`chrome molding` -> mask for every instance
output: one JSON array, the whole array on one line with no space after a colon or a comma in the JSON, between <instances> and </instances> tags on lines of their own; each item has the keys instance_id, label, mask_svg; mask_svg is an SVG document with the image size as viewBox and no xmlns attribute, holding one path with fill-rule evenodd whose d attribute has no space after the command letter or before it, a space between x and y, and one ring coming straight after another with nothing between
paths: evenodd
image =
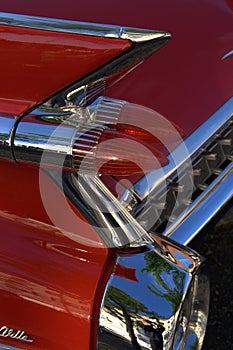
<instances>
[{"instance_id":1,"label":"chrome molding","mask_svg":"<svg viewBox=\"0 0 233 350\"><path fill-rule=\"evenodd\" d=\"M209 140L210 140L212 136L216 134L221 127L231 118L233 111L233 96L205 122L184 141L185 147L187 148L186 157L182 157L183 145L179 146L168 156L169 164L163 168L165 178L169 177L174 172L179 168L183 166L200 148L204 144ZM157 171L153 171L143 178L130 189L136 196L142 200L157 187L162 181L162 179L157 177ZM174 164L174 159L177 160Z\"/></svg>"},{"instance_id":2,"label":"chrome molding","mask_svg":"<svg viewBox=\"0 0 233 350\"><path fill-rule=\"evenodd\" d=\"M123 53L122 54L82 79L76 82L50 97L38 107L42 110L48 110L55 112L63 109L72 108L76 106L83 107L88 105L94 101L98 97L104 93L106 89L105 85L108 77L112 76L121 72L125 72L122 77L123 78L126 74L134 69L143 62L147 58L164 46L169 41L171 37L170 33L163 32L163 34L156 38L149 40L135 42L133 46L130 50Z\"/></svg>"},{"instance_id":3,"label":"chrome molding","mask_svg":"<svg viewBox=\"0 0 233 350\"><path fill-rule=\"evenodd\" d=\"M137 350L142 349L177 350L184 349L188 350L201 348L205 332L208 312L208 279L205 274L204 267L199 256L192 251L162 236L153 235L154 243L141 253L119 255L116 261L115 269L107 285L100 313L99 321L98 350L127 347L127 349Z\"/></svg>"},{"instance_id":4,"label":"chrome molding","mask_svg":"<svg viewBox=\"0 0 233 350\"><path fill-rule=\"evenodd\" d=\"M0 350L24 350L21 348L19 348L17 347L18 348L10 346L4 344L0 344Z\"/></svg>"},{"instance_id":5,"label":"chrome molding","mask_svg":"<svg viewBox=\"0 0 233 350\"><path fill-rule=\"evenodd\" d=\"M124 27L112 25L96 24L95 23L81 22L76 21L41 17L9 13L0 12L0 24L21 27L44 30L55 31L77 34L84 35L98 36L102 37L123 39L132 41L133 42L144 42L164 37L164 32L160 31L134 28Z\"/></svg>"},{"instance_id":6,"label":"chrome molding","mask_svg":"<svg viewBox=\"0 0 233 350\"><path fill-rule=\"evenodd\" d=\"M4 116L0 115L0 158L4 158L11 159L12 156L11 151L11 136L15 123L16 119L13 117Z\"/></svg>"},{"instance_id":7,"label":"chrome molding","mask_svg":"<svg viewBox=\"0 0 233 350\"><path fill-rule=\"evenodd\" d=\"M223 60L227 59L228 58L233 55L233 50L230 51L223 56L222 59Z\"/></svg>"},{"instance_id":8,"label":"chrome molding","mask_svg":"<svg viewBox=\"0 0 233 350\"><path fill-rule=\"evenodd\" d=\"M76 193L78 198L82 198L87 206L93 210L98 223L95 228L107 246L111 248L132 247L144 246L149 243L152 243L153 240L150 236L134 218L130 214L106 187L98 176L91 176L82 174L84 175L71 175L71 180L67 180L73 182L73 199ZM67 187L63 185L64 190Z\"/></svg>"},{"instance_id":9,"label":"chrome molding","mask_svg":"<svg viewBox=\"0 0 233 350\"><path fill-rule=\"evenodd\" d=\"M177 222L174 227L170 227L168 231L164 233L176 241L182 244L188 244L201 230L204 226L210 222L213 218L233 197L233 166L232 162L229 166L222 174L212 185L208 192L198 201L193 203L192 207L182 217L178 218Z\"/></svg>"},{"instance_id":10,"label":"chrome molding","mask_svg":"<svg viewBox=\"0 0 233 350\"><path fill-rule=\"evenodd\" d=\"M135 208L145 201L149 195L146 206L150 208L150 195L157 192L161 183L163 182L181 169L185 169L187 163L191 161L188 158L195 160L195 155L200 155L204 147L215 140L227 126L231 124L233 108L233 97L215 113L190 136L184 142L188 152L185 154L189 157L182 157L181 148L183 146L178 146L168 157L170 161L168 165L164 167L164 179L157 175L157 171L150 172L132 188L124 193L120 200L123 203L128 206L130 211L134 210L136 219L141 220L137 216ZM178 215L175 217L171 216L170 220L163 232L164 235L168 236L182 244L188 244L200 231L221 209L233 196L232 179L233 159L230 154L227 160L229 164L224 168L220 169L216 169L216 175L212 182L205 186L195 199L187 203L182 210L177 209ZM227 147L233 140L221 139ZM179 161L175 164L174 159Z\"/></svg>"}]
</instances>

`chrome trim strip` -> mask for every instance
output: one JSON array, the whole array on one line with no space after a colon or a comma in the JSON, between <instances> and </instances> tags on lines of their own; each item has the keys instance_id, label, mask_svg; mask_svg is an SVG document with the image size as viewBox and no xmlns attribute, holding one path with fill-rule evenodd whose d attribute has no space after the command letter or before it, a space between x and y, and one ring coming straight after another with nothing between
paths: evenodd
<instances>
[{"instance_id":1,"label":"chrome trim strip","mask_svg":"<svg viewBox=\"0 0 233 350\"><path fill-rule=\"evenodd\" d=\"M185 213L182 217L178 218L178 222L174 225L178 227L174 228L173 226L169 227L169 231L165 231L165 235L167 235L174 240L180 243L185 245L189 243L203 228L206 224L210 222L215 215L222 209L233 196L233 161L218 178L211 185L209 190L205 195L205 191L201 199L193 203L189 211Z\"/></svg>"},{"instance_id":2,"label":"chrome trim strip","mask_svg":"<svg viewBox=\"0 0 233 350\"><path fill-rule=\"evenodd\" d=\"M22 348L18 348L10 346L4 344L0 344L0 350L24 350Z\"/></svg>"},{"instance_id":3,"label":"chrome trim strip","mask_svg":"<svg viewBox=\"0 0 233 350\"><path fill-rule=\"evenodd\" d=\"M223 60L227 59L228 58L233 55L233 50L230 51L223 56L222 59Z\"/></svg>"},{"instance_id":4,"label":"chrome trim strip","mask_svg":"<svg viewBox=\"0 0 233 350\"><path fill-rule=\"evenodd\" d=\"M127 40L134 42L144 42L160 38L166 35L170 37L170 35L161 31L142 29L133 28L110 25L98 24L92 23L50 18L45 18L41 17L24 15L0 12L0 24L38 29L52 31L56 31L76 34L85 35L97 36L111 38L117 38Z\"/></svg>"},{"instance_id":5,"label":"chrome trim strip","mask_svg":"<svg viewBox=\"0 0 233 350\"><path fill-rule=\"evenodd\" d=\"M164 178L168 177L179 168L189 160L200 148L204 144L231 118L233 111L233 96L221 107L204 123L185 140L183 145L178 146L168 157L169 161L169 164L163 168L164 173L164 177L162 180L161 176L157 176L158 172L156 170L149 173L133 186L128 192L132 192L141 200L145 199L155 188L159 186L161 182L164 182ZM184 147L184 144L187 150L185 157L182 156ZM174 159L179 161L174 164Z\"/></svg>"},{"instance_id":6,"label":"chrome trim strip","mask_svg":"<svg viewBox=\"0 0 233 350\"><path fill-rule=\"evenodd\" d=\"M163 234L184 245L188 244L201 230L223 207L233 196L233 163L232 161L203 192L191 204L176 220L167 227ZM195 153L218 133L227 123L232 116L233 108L233 98L231 98L189 137L184 143L188 150L187 156L191 158ZM141 199L146 198L149 193L153 192L159 185L161 180L157 175L157 170L149 174L135 185L133 189L128 191L124 195L134 194ZM180 158L180 146L169 155L170 163L164 167L165 178L171 176L175 171L183 166L187 162L187 158ZM173 159L180 159L180 161L175 165Z\"/></svg>"},{"instance_id":7,"label":"chrome trim strip","mask_svg":"<svg viewBox=\"0 0 233 350\"><path fill-rule=\"evenodd\" d=\"M144 61L145 59L165 45L172 35L164 31L160 31L148 29L131 28L111 25L106 25L91 23L79 22L67 20L29 16L0 12L0 24L12 26L22 27L61 32L110 38L116 38L124 40L129 40L133 43L132 48L108 63L78 81L73 82L67 87L60 91L55 91L53 95L47 97L47 99L40 104L40 108L50 112L59 113L59 109L64 108L72 108L77 105L82 107L88 105L105 92L105 80L110 76L128 69L128 72L136 67Z\"/></svg>"},{"instance_id":8,"label":"chrome trim strip","mask_svg":"<svg viewBox=\"0 0 233 350\"><path fill-rule=\"evenodd\" d=\"M8 116L10 117L2 116L0 114L0 158L4 158L11 159L12 156L11 151L11 134L16 121L16 118L12 117Z\"/></svg>"},{"instance_id":9,"label":"chrome trim strip","mask_svg":"<svg viewBox=\"0 0 233 350\"><path fill-rule=\"evenodd\" d=\"M72 174L72 181L74 185L74 190L78 195L80 197L85 200L85 204L94 210L99 224L96 228L99 234L105 243L107 247L112 248L133 247L144 246L153 242L153 240L150 236L114 196L101 180L98 176L82 175L77 176ZM109 218L109 214L111 214L111 219Z\"/></svg>"},{"instance_id":10,"label":"chrome trim strip","mask_svg":"<svg viewBox=\"0 0 233 350\"><path fill-rule=\"evenodd\" d=\"M133 46L130 50L123 53L90 74L69 86L51 96L39 106L40 109L44 109L48 111L49 107L54 112L61 110L61 109L72 108L76 106L83 107L88 105L96 100L96 98L103 94L105 90L105 81L108 77L123 71L126 70L131 71L140 65L147 58L160 49L170 40L171 36L169 33L163 32L163 35L152 40L142 41L135 42ZM100 89L95 89L98 84ZM102 86L102 92L101 89L101 84Z\"/></svg>"}]
</instances>

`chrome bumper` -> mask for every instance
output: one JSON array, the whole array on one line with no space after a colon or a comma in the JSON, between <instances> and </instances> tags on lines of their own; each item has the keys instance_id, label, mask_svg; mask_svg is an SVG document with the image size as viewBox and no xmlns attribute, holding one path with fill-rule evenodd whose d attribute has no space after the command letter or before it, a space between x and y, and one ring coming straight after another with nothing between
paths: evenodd
<instances>
[{"instance_id":1,"label":"chrome bumper","mask_svg":"<svg viewBox=\"0 0 233 350\"><path fill-rule=\"evenodd\" d=\"M208 311L208 300L209 292L208 279L205 272L205 266L200 256L191 250L164 237L153 234L154 244L149 246L144 252L128 255L120 254L117 259L115 270L110 278L106 290L101 310L99 321L98 350L111 349L141 349L158 350L201 349L206 327Z\"/></svg>"}]
</instances>

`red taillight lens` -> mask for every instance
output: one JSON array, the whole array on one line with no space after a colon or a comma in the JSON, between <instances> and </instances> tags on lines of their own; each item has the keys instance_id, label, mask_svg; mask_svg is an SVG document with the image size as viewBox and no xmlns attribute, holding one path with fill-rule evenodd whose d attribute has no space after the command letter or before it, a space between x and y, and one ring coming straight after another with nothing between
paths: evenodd
<instances>
[{"instance_id":1,"label":"red taillight lens","mask_svg":"<svg viewBox=\"0 0 233 350\"><path fill-rule=\"evenodd\" d=\"M42 163L49 166L62 167L67 171L74 171L84 174L97 174L123 176L141 175L164 166L168 163L167 154L171 149L183 140L175 127L170 127L168 131L167 122L161 115L150 109L123 101L106 98L99 98L95 103L88 107L74 110L75 113L61 116L47 115L36 116L29 115L20 122L17 128L14 139L14 147L15 159L19 162L32 161L32 157L28 152L29 148L35 156L33 162L37 163L41 161L42 154L46 155ZM31 142L28 141L28 132L31 136ZM62 121L60 127L56 125Z\"/></svg>"},{"instance_id":2,"label":"red taillight lens","mask_svg":"<svg viewBox=\"0 0 233 350\"><path fill-rule=\"evenodd\" d=\"M169 129L167 128L167 124L163 117L154 111L148 108L138 105L128 103L123 106L116 125L116 130L135 137L139 140L151 145L161 152L167 154L170 149L176 147L180 142L180 138L183 138L185 135L183 130L173 123L171 123L171 128Z\"/></svg>"},{"instance_id":3,"label":"red taillight lens","mask_svg":"<svg viewBox=\"0 0 233 350\"><path fill-rule=\"evenodd\" d=\"M126 133L113 130L105 130L100 138L100 146L96 154L98 162L105 162L100 167L99 173L107 175L131 175L144 173L165 165L168 163L166 156L149 144L136 136L132 136ZM101 146L101 142L105 142L102 148Z\"/></svg>"},{"instance_id":4,"label":"red taillight lens","mask_svg":"<svg viewBox=\"0 0 233 350\"><path fill-rule=\"evenodd\" d=\"M135 137L119 131L110 129L103 129L103 130L96 128L84 133L74 144L73 152L74 156L75 166L78 171L90 173L100 173L104 175L123 175L125 176L144 173L160 167L166 165L168 161L165 155L159 151L153 146Z\"/></svg>"},{"instance_id":5,"label":"red taillight lens","mask_svg":"<svg viewBox=\"0 0 233 350\"><path fill-rule=\"evenodd\" d=\"M94 125L97 129L88 130L75 143L75 159L78 160L75 165L78 171L85 172L100 173L104 175L126 176L139 175L162 167L168 163L167 155L171 149L179 144L185 134L178 127L172 126L168 131L167 123L161 115L145 107L117 100L106 98L100 98L96 104L89 109L91 119L94 124L90 124L90 128Z\"/></svg>"}]
</instances>

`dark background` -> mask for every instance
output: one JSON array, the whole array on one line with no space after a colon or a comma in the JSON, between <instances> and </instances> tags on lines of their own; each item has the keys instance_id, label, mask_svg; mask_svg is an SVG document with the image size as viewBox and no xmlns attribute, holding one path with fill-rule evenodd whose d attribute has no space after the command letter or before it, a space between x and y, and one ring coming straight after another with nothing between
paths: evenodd
<instances>
[{"instance_id":1,"label":"dark background","mask_svg":"<svg viewBox=\"0 0 233 350\"><path fill-rule=\"evenodd\" d=\"M233 209L230 209L214 227L204 231L201 234L190 246L204 256L208 262L211 286L210 299L210 307L209 320L203 350L233 350L233 344L233 283L232 279L233 271Z\"/></svg>"}]
</instances>

